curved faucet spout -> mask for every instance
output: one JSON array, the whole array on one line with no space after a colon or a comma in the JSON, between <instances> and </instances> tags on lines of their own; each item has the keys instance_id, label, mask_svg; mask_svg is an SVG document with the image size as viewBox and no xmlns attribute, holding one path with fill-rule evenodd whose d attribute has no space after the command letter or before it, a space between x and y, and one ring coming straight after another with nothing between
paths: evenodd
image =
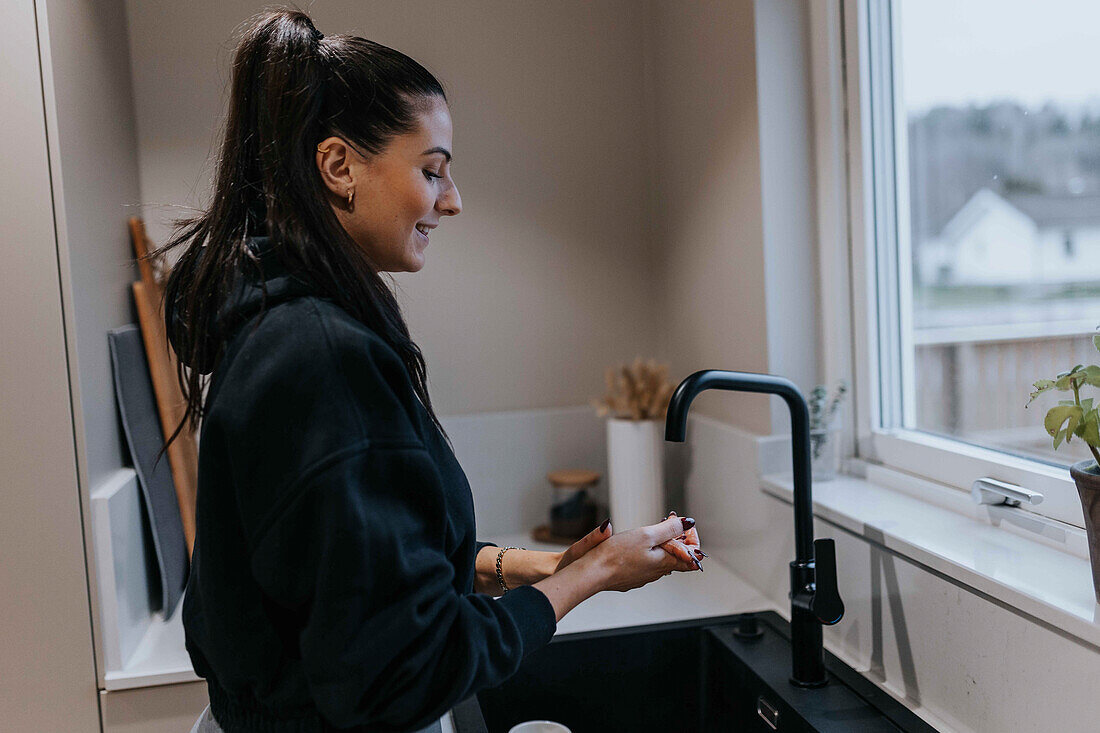
<instances>
[{"instance_id":1,"label":"curved faucet spout","mask_svg":"<svg viewBox=\"0 0 1100 733\"><path fill-rule=\"evenodd\" d=\"M795 532L796 561L810 562L814 559L812 517L812 498L810 466L809 416L807 403L796 385L788 379L772 375L718 370L703 370L694 373L682 381L670 399L666 419L666 441L681 442L685 441L687 418L690 404L699 393L712 389L780 395L787 404L791 415L794 484Z\"/></svg>"}]
</instances>

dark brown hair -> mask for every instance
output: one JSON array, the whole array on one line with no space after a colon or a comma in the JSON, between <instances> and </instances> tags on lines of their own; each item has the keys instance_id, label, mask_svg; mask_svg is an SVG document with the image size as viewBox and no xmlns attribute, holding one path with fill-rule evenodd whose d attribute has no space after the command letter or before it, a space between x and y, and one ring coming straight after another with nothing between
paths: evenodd
<instances>
[{"instance_id":1,"label":"dark brown hair","mask_svg":"<svg viewBox=\"0 0 1100 733\"><path fill-rule=\"evenodd\" d=\"M233 64L228 112L210 207L193 218L181 220L167 245L149 255L156 258L177 247L185 248L166 281L165 315L169 338L180 360L178 376L187 404L185 416L165 445L172 442L187 422L195 430L205 410L203 393L206 377L218 365L230 334L218 332L218 315L237 277L259 267L259 260L246 244L251 236L267 235L281 263L379 335L402 357L416 393L445 437L427 392L427 373L422 353L411 338L395 297L366 254L343 229L330 206L315 160L316 145L328 136L340 136L361 153L379 153L393 136L415 130L417 112L432 98L446 99L442 85L424 67L400 52L366 39L347 35L323 37L306 14L294 9L273 9L254 16L242 26Z\"/></svg>"}]
</instances>

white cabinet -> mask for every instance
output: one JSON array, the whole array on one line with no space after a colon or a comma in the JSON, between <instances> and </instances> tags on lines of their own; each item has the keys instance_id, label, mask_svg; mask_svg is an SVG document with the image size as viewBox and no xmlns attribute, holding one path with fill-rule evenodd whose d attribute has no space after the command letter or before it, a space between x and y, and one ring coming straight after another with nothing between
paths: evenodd
<instances>
[{"instance_id":1,"label":"white cabinet","mask_svg":"<svg viewBox=\"0 0 1100 733\"><path fill-rule=\"evenodd\" d=\"M183 684L161 685L130 690L100 692L100 705L103 733L187 733L207 704L207 688L205 682L193 682Z\"/></svg>"},{"instance_id":2,"label":"white cabinet","mask_svg":"<svg viewBox=\"0 0 1100 733\"><path fill-rule=\"evenodd\" d=\"M0 342L0 588L4 589L0 622L0 728L13 731L186 730L206 703L205 685L194 681L178 624L154 622L126 642L130 660L112 659L122 676L111 677L105 641L120 647L121 628L105 629L99 615L101 587L97 576L91 505L91 492L126 470L108 355L106 331L134 321L129 286L135 277L126 224L140 198L126 15L123 0L17 0L3 5L5 40L0 46L0 123ZM106 693L108 687L141 685L149 680L164 686Z\"/></svg>"},{"instance_id":3,"label":"white cabinet","mask_svg":"<svg viewBox=\"0 0 1100 733\"><path fill-rule=\"evenodd\" d=\"M67 365L69 337L63 315L50 169L35 6L30 0L3 4L4 41L0 45L0 122L0 262L0 504L0 587L3 591L0 630L0 728L16 731L91 731L97 728L95 675L73 421Z\"/></svg>"}]
</instances>

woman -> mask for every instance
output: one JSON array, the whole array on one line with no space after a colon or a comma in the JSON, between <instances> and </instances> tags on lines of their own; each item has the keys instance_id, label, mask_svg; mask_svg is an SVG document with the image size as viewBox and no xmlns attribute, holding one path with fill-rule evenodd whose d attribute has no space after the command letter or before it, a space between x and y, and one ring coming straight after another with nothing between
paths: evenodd
<instances>
[{"instance_id":1,"label":"woman","mask_svg":"<svg viewBox=\"0 0 1100 733\"><path fill-rule=\"evenodd\" d=\"M433 228L462 209L451 173L451 122L442 87L422 66L395 50L352 36L324 37L301 12L281 10L263 13L249 21L236 54L226 130L210 209L181 226L165 250L184 248L166 288L166 319L173 346L189 372L181 372L192 426L202 417L196 542L183 613L188 649L196 672L208 681L212 717L227 731L413 730L434 722L457 702L512 675L526 654L548 643L563 615L599 590L630 590L673 572L698 569L658 547L695 524L680 517L613 536L608 522L562 553L531 552L476 543L472 495L429 400L423 359L380 272L419 271Z\"/></svg>"}]
</instances>

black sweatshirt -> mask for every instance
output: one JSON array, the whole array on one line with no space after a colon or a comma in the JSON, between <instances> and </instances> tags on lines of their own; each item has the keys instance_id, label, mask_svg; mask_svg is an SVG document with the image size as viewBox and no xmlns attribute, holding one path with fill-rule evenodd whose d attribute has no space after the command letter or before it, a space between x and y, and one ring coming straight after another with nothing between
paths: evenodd
<instances>
[{"instance_id":1,"label":"black sweatshirt","mask_svg":"<svg viewBox=\"0 0 1100 733\"><path fill-rule=\"evenodd\" d=\"M462 468L415 393L399 355L374 332L284 270L266 240L258 237L251 245L262 254L267 291L264 315L257 319L262 294L255 280L242 279L220 322L233 334L212 379L200 440L196 542L183 610L187 648L197 674L207 679L213 715L226 731L404 731L428 725L460 700L511 677L526 654L547 644L556 628L554 611L544 593L525 585L498 599L472 592L477 544L472 496Z\"/></svg>"}]
</instances>

